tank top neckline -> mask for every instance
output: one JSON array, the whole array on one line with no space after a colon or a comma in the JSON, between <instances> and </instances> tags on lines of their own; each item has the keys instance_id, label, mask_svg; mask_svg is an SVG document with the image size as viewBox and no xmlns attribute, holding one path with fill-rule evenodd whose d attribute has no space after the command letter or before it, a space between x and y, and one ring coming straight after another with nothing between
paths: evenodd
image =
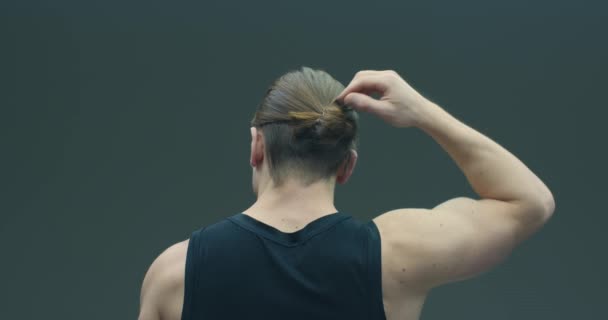
<instances>
[{"instance_id":1,"label":"tank top neckline","mask_svg":"<svg viewBox=\"0 0 608 320\"><path fill-rule=\"evenodd\" d=\"M244 228L265 238L286 246L296 246L342 221L352 217L345 213L337 211L333 213L323 216L312 221L302 228L294 232L288 233L282 231L270 225L268 225L242 212L236 214L228 219Z\"/></svg>"}]
</instances>

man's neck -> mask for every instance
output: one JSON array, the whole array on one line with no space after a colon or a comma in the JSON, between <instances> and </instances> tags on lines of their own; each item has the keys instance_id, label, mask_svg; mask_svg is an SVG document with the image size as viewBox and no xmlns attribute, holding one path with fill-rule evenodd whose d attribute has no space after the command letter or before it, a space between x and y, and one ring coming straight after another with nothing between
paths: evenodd
<instances>
[{"instance_id":1,"label":"man's neck","mask_svg":"<svg viewBox=\"0 0 608 320\"><path fill-rule=\"evenodd\" d=\"M278 215L285 217L314 218L338 211L334 205L334 188L332 184L323 181L317 182L305 187L297 182L286 181L280 188L267 187L259 191L257 200L247 211L252 214L262 214L265 216Z\"/></svg>"}]
</instances>

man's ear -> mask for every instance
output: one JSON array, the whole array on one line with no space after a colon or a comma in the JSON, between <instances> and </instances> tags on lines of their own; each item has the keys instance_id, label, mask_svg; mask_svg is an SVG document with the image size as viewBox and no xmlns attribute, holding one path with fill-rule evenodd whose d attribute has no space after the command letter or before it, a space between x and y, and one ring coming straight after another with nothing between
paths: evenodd
<instances>
[{"instance_id":1,"label":"man's ear","mask_svg":"<svg viewBox=\"0 0 608 320\"><path fill-rule=\"evenodd\" d=\"M352 174L353 171L356 165L358 157L356 150L351 149L350 152L351 153L349 161L346 161L342 164L336 177L336 182L340 184L345 184L348 180Z\"/></svg>"},{"instance_id":2,"label":"man's ear","mask_svg":"<svg viewBox=\"0 0 608 320\"><path fill-rule=\"evenodd\" d=\"M251 137L251 143L250 164L252 167L256 167L261 164L264 158L264 143L262 134L258 131L256 127L250 127Z\"/></svg>"}]
</instances>

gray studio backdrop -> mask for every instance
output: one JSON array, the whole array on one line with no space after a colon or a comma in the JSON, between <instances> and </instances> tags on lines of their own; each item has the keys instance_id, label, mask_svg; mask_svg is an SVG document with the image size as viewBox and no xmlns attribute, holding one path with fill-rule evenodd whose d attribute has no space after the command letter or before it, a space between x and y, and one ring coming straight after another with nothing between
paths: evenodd
<instances>
[{"instance_id":1,"label":"gray studio backdrop","mask_svg":"<svg viewBox=\"0 0 608 320\"><path fill-rule=\"evenodd\" d=\"M326 70L346 85L358 69L395 69L416 88L468 124L496 140L519 157L548 184L556 197L557 209L552 220L499 267L473 280L448 285L431 292L421 319L605 319L606 251L604 247L606 176L605 101L608 48L606 11L598 2L564 1L381 1L377 2L273 1L206 1L172 2L1 1L0 6L0 143L0 253L0 319L136 319L142 277L153 259L170 245L186 238L194 230L239 212L254 202L251 184L249 120L270 83L283 73L303 65ZM337 187L336 207L365 221L387 210L403 207L431 207L453 196L475 196L461 172L435 142L417 129L395 129L368 115L361 115L360 162L349 184Z\"/></svg>"}]
</instances>

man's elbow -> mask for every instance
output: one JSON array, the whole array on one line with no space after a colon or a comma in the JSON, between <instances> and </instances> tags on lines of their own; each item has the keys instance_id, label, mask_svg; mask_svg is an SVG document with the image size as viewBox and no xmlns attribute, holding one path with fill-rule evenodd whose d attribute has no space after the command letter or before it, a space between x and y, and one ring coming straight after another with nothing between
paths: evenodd
<instances>
[{"instance_id":1,"label":"man's elbow","mask_svg":"<svg viewBox=\"0 0 608 320\"><path fill-rule=\"evenodd\" d=\"M556 207L555 200L551 192L547 190L547 193L538 199L536 210L538 212L540 225L539 227L545 224L553 215Z\"/></svg>"},{"instance_id":2,"label":"man's elbow","mask_svg":"<svg viewBox=\"0 0 608 320\"><path fill-rule=\"evenodd\" d=\"M552 217L555 210L555 201L551 192L548 190L543 194L532 197L522 203L525 207L527 213L523 216L526 218L522 220L527 229L529 229L528 232L532 233L536 231L540 228Z\"/></svg>"}]
</instances>

